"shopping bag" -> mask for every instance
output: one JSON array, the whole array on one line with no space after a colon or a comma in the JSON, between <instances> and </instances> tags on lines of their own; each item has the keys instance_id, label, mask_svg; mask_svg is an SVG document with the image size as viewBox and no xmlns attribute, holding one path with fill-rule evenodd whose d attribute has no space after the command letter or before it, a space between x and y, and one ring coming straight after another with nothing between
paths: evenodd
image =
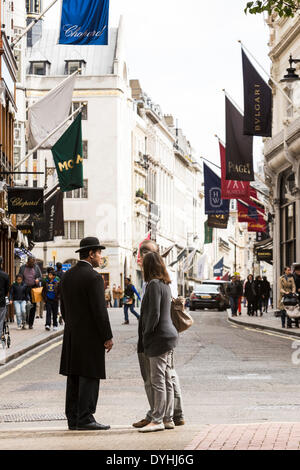
<instances>
[{"instance_id":1,"label":"shopping bag","mask_svg":"<svg viewBox=\"0 0 300 470\"><path fill-rule=\"evenodd\" d=\"M34 303L38 303L42 301L43 299L42 295L43 287L39 287L35 288L32 288L31 292L32 302Z\"/></svg>"}]
</instances>

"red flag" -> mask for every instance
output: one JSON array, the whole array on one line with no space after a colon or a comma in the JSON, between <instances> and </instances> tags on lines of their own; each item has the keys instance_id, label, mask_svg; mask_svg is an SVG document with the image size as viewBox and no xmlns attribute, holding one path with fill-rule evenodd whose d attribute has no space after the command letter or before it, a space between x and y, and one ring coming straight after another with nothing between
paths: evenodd
<instances>
[{"instance_id":1,"label":"red flag","mask_svg":"<svg viewBox=\"0 0 300 470\"><path fill-rule=\"evenodd\" d=\"M250 186L249 189L249 193L248 197L240 197L238 203L238 222L248 222L250 223L259 221L258 220L261 216L263 220L262 214L266 214L263 205L258 204L260 203L253 200L254 198L259 202L256 189ZM246 204L242 204L243 201Z\"/></svg>"},{"instance_id":2,"label":"red flag","mask_svg":"<svg viewBox=\"0 0 300 470\"><path fill-rule=\"evenodd\" d=\"M140 253L140 247L143 242L143 241L148 240L150 240L151 236L151 232L149 231L145 236L144 240L139 244L139 246L137 258L137 262L139 265L141 260Z\"/></svg>"},{"instance_id":3,"label":"red flag","mask_svg":"<svg viewBox=\"0 0 300 470\"><path fill-rule=\"evenodd\" d=\"M242 197L248 197L249 195L250 181L240 181L226 180L226 150L224 146L219 142L220 153L221 163L221 195L222 199L236 199Z\"/></svg>"},{"instance_id":4,"label":"red flag","mask_svg":"<svg viewBox=\"0 0 300 470\"><path fill-rule=\"evenodd\" d=\"M229 272L227 272L222 278L221 280L225 281L229 281Z\"/></svg>"},{"instance_id":5,"label":"red flag","mask_svg":"<svg viewBox=\"0 0 300 470\"><path fill-rule=\"evenodd\" d=\"M267 230L267 225L265 220L264 217L259 215L258 220L254 220L248 223L248 232L264 232L264 234Z\"/></svg>"}]
</instances>

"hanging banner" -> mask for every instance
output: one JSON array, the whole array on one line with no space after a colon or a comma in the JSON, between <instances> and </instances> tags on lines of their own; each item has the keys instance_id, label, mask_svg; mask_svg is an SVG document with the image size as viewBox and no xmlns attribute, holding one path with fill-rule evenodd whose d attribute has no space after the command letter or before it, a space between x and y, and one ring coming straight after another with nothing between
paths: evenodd
<instances>
[{"instance_id":1,"label":"hanging banner","mask_svg":"<svg viewBox=\"0 0 300 470\"><path fill-rule=\"evenodd\" d=\"M244 83L244 134L253 136L272 137L272 91L268 84L263 79L253 66L242 48L243 77Z\"/></svg>"},{"instance_id":2,"label":"hanging banner","mask_svg":"<svg viewBox=\"0 0 300 470\"><path fill-rule=\"evenodd\" d=\"M44 193L42 188L29 188L11 187L7 189L8 197L8 212L11 214L39 214L43 213L43 199Z\"/></svg>"},{"instance_id":3,"label":"hanging banner","mask_svg":"<svg viewBox=\"0 0 300 470\"><path fill-rule=\"evenodd\" d=\"M261 204L259 202L256 189L250 186L249 191L249 197L243 197L239 198L237 206L238 206L238 222L248 222L250 223L254 221L258 221L261 216L265 213L264 206Z\"/></svg>"},{"instance_id":4,"label":"hanging banner","mask_svg":"<svg viewBox=\"0 0 300 470\"><path fill-rule=\"evenodd\" d=\"M108 45L108 32L109 10L109 0L63 0L60 31L59 44L72 45Z\"/></svg>"},{"instance_id":5,"label":"hanging banner","mask_svg":"<svg viewBox=\"0 0 300 470\"><path fill-rule=\"evenodd\" d=\"M208 244L212 243L213 239L213 228L209 227L208 225L208 221L206 221L204 225L205 233L205 237L204 244Z\"/></svg>"},{"instance_id":6,"label":"hanging banner","mask_svg":"<svg viewBox=\"0 0 300 470\"><path fill-rule=\"evenodd\" d=\"M207 257L206 253L199 258L198 264L198 268L197 277L199 280L203 280L204 278L204 271Z\"/></svg>"},{"instance_id":7,"label":"hanging banner","mask_svg":"<svg viewBox=\"0 0 300 470\"><path fill-rule=\"evenodd\" d=\"M209 227L221 229L227 229L228 222L229 218L229 215L220 214L214 215L216 214L209 214L208 216L208 220L207 222Z\"/></svg>"},{"instance_id":8,"label":"hanging banner","mask_svg":"<svg viewBox=\"0 0 300 470\"><path fill-rule=\"evenodd\" d=\"M243 132L243 117L240 113L226 96L226 180L249 181L254 181L253 158L253 136L245 136Z\"/></svg>"},{"instance_id":9,"label":"hanging banner","mask_svg":"<svg viewBox=\"0 0 300 470\"><path fill-rule=\"evenodd\" d=\"M226 179L226 148L219 142L220 153L221 167L221 195L222 199L236 199L239 197L248 197L249 193L250 183L247 181L235 181Z\"/></svg>"},{"instance_id":10,"label":"hanging banner","mask_svg":"<svg viewBox=\"0 0 300 470\"><path fill-rule=\"evenodd\" d=\"M270 264L274 263L273 262L273 250L271 249L257 249L256 253L258 262L259 261L264 261L269 263Z\"/></svg>"},{"instance_id":11,"label":"hanging banner","mask_svg":"<svg viewBox=\"0 0 300 470\"><path fill-rule=\"evenodd\" d=\"M81 118L81 112L79 114L70 126L52 148L52 152L58 176L60 188L63 192L69 191L83 187L83 160L82 141Z\"/></svg>"},{"instance_id":12,"label":"hanging banner","mask_svg":"<svg viewBox=\"0 0 300 470\"><path fill-rule=\"evenodd\" d=\"M258 220L253 220L249 222L248 223L248 232L266 232L267 228L266 226L266 222L262 216L258 216Z\"/></svg>"},{"instance_id":13,"label":"hanging banner","mask_svg":"<svg viewBox=\"0 0 300 470\"><path fill-rule=\"evenodd\" d=\"M34 233L33 229L33 225L25 224L21 224L23 225L17 225L17 229L21 231L24 236L27 236L28 240L32 240L33 238Z\"/></svg>"},{"instance_id":14,"label":"hanging banner","mask_svg":"<svg viewBox=\"0 0 300 470\"><path fill-rule=\"evenodd\" d=\"M204 162L204 175L205 197L205 214L229 214L229 200L222 200L221 195L221 180Z\"/></svg>"},{"instance_id":15,"label":"hanging banner","mask_svg":"<svg viewBox=\"0 0 300 470\"><path fill-rule=\"evenodd\" d=\"M60 191L55 192L57 193L52 194L50 198L45 202L44 207L44 216L36 219L34 223L34 242L44 242L53 241L55 236L64 236L64 227L63 204L63 193Z\"/></svg>"},{"instance_id":16,"label":"hanging banner","mask_svg":"<svg viewBox=\"0 0 300 470\"><path fill-rule=\"evenodd\" d=\"M220 261L215 265L214 264L213 271L213 276L216 277L223 276L224 262L224 257L222 257Z\"/></svg>"}]
</instances>

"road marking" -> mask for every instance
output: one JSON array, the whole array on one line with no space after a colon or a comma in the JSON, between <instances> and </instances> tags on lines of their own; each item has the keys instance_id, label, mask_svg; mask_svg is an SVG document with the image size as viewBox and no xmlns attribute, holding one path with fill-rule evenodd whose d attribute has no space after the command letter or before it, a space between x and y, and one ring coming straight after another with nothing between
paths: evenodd
<instances>
[{"instance_id":1,"label":"road marking","mask_svg":"<svg viewBox=\"0 0 300 470\"><path fill-rule=\"evenodd\" d=\"M246 375L234 376L228 376L226 377L230 380L272 380L272 376L268 375L249 374L244 374Z\"/></svg>"},{"instance_id":2,"label":"road marking","mask_svg":"<svg viewBox=\"0 0 300 470\"><path fill-rule=\"evenodd\" d=\"M49 346L35 355L30 358L27 359L14 368L0 375L0 380L8 376L32 362L40 357L58 346L62 344L62 340Z\"/></svg>"}]
</instances>

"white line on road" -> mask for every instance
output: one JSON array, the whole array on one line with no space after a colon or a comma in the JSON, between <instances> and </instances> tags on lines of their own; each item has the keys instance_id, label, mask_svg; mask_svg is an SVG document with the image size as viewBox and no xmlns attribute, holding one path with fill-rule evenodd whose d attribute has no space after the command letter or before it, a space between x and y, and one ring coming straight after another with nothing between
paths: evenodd
<instances>
[{"instance_id":1,"label":"white line on road","mask_svg":"<svg viewBox=\"0 0 300 470\"><path fill-rule=\"evenodd\" d=\"M268 375L249 374L244 374L246 375L234 376L228 376L226 377L230 380L272 380L272 376Z\"/></svg>"},{"instance_id":2,"label":"white line on road","mask_svg":"<svg viewBox=\"0 0 300 470\"><path fill-rule=\"evenodd\" d=\"M14 368L7 371L0 375L0 380L8 376L32 362L40 357L63 343L61 339L60 341L49 346L41 351L35 355L27 359Z\"/></svg>"}]
</instances>

